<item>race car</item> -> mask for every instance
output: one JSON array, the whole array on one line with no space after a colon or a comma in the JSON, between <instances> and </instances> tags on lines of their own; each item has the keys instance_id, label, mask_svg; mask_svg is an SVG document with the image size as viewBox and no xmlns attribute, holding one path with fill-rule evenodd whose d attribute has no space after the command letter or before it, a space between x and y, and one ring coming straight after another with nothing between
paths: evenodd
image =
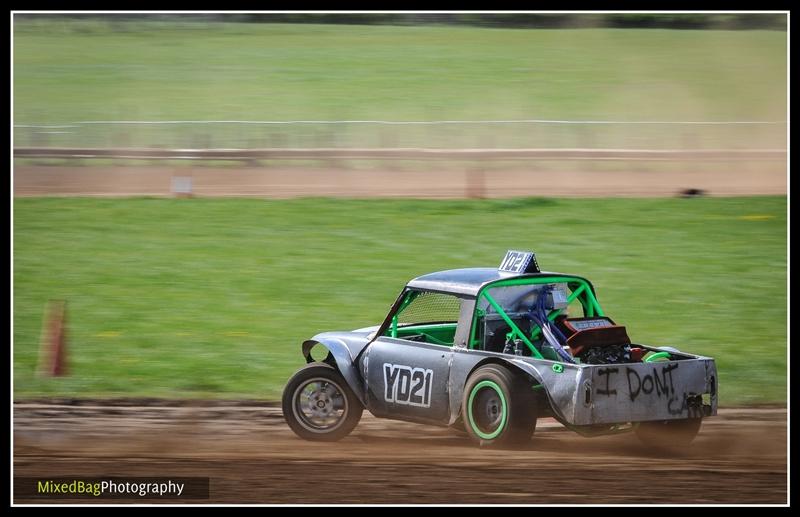
<instances>
[{"instance_id":1,"label":"race car","mask_svg":"<svg viewBox=\"0 0 800 517\"><path fill-rule=\"evenodd\" d=\"M669 348L632 343L627 331L604 312L591 282L578 275L540 271L534 252L510 250L497 268L464 268L426 274L408 282L380 325L344 332L324 332L301 344L307 364L290 378L282 394L284 420L301 439L334 442L348 435L356 426L365 408L376 417L461 428L481 446L518 446L531 440L538 418L552 417L572 431L589 436L633 430L646 445L668 448L688 446L698 433L703 418L717 414L717 370L713 359Z\"/></svg>"}]
</instances>

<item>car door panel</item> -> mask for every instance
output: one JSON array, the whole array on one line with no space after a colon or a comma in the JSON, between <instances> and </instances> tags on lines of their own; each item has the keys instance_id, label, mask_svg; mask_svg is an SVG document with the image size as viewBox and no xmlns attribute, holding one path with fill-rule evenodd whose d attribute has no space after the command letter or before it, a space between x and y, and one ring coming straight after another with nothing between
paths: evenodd
<instances>
[{"instance_id":1,"label":"car door panel","mask_svg":"<svg viewBox=\"0 0 800 517\"><path fill-rule=\"evenodd\" d=\"M361 357L360 367L366 383L368 409L377 416L425 422L447 423L449 416L449 395L448 390L449 364L452 353L449 347L386 337L380 337L372 343Z\"/></svg>"}]
</instances>

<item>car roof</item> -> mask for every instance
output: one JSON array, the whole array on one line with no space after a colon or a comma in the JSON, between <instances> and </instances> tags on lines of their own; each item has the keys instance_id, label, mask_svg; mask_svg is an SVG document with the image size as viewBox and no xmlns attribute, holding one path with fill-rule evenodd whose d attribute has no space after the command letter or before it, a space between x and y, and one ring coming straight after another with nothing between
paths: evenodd
<instances>
[{"instance_id":1,"label":"car roof","mask_svg":"<svg viewBox=\"0 0 800 517\"><path fill-rule=\"evenodd\" d=\"M502 279L546 277L551 276L561 276L577 278L585 280L594 291L593 286L585 278L570 274L543 271L538 273L519 274L500 271L495 268L462 268L431 273L415 278L408 283L407 287L418 289L452 293L472 296L476 296L482 287L487 284Z\"/></svg>"}]
</instances>

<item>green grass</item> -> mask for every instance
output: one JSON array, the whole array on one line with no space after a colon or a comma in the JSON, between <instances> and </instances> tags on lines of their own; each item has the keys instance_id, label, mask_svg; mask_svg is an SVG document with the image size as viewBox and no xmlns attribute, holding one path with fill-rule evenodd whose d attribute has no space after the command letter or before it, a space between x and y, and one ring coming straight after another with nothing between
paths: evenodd
<instances>
[{"instance_id":1,"label":"green grass","mask_svg":"<svg viewBox=\"0 0 800 517\"><path fill-rule=\"evenodd\" d=\"M305 199L286 201L194 199L139 199L23 198L14 200L14 398L41 396L126 396L278 398L284 382L302 363L299 343L317 332L357 328L379 322L405 282L414 276L442 269L498 264L507 249L535 249L543 269L583 274L595 283L602 307L640 343L674 346L717 358L722 405L785 401L787 341L787 198L757 198L438 201ZM70 377L42 380L34 375L44 304L50 298L68 299Z\"/></svg>"},{"instance_id":2,"label":"green grass","mask_svg":"<svg viewBox=\"0 0 800 517\"><path fill-rule=\"evenodd\" d=\"M324 25L58 22L16 23L14 37L14 115L16 124L55 123L91 120L270 120L323 119L438 120L467 119L786 120L787 33L778 31L698 31L615 29L552 30ZM164 144L203 145L509 145L560 144L566 146L605 144L654 145L666 138L683 145L707 138L710 146L739 141L751 144L757 136L772 145L782 145L786 128L768 129L748 127L682 128L605 126L601 128L562 127L526 128L523 140L520 127L351 127L293 128L220 126L108 127L75 128L64 134L32 135L18 130L18 141L28 146L44 139L49 145Z\"/></svg>"}]
</instances>

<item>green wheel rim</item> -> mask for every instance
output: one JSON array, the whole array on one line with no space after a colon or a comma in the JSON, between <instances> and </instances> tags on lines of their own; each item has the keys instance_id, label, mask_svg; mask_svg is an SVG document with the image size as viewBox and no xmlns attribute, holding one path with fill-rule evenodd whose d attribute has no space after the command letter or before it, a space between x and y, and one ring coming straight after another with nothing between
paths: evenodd
<instances>
[{"instance_id":1,"label":"green wheel rim","mask_svg":"<svg viewBox=\"0 0 800 517\"><path fill-rule=\"evenodd\" d=\"M483 380L474 386L471 391L468 400L468 416L470 425L474 433L483 440L490 440L496 438L504 430L507 419L507 403L502 390L499 385L490 380ZM497 393L500 399L501 405L501 419L497 428L492 433L485 433L476 425L473 414L473 402L478 392L484 389L491 389Z\"/></svg>"}]
</instances>

